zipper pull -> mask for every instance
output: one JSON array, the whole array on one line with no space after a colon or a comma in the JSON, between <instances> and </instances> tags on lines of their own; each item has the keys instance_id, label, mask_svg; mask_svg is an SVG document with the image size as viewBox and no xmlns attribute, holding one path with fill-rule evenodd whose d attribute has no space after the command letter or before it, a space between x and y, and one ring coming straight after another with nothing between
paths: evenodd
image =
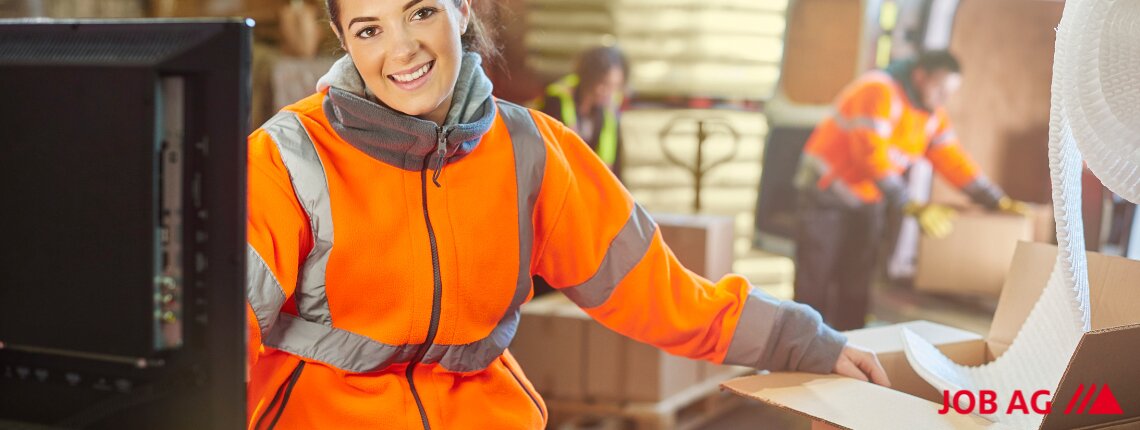
<instances>
[{"instance_id":1,"label":"zipper pull","mask_svg":"<svg viewBox=\"0 0 1140 430\"><path fill-rule=\"evenodd\" d=\"M435 152L436 160L435 170L432 179L437 188L441 187L441 185L438 181L443 168L447 150L446 145L447 141L446 136L446 131L441 128L438 135L437 148Z\"/></svg>"}]
</instances>

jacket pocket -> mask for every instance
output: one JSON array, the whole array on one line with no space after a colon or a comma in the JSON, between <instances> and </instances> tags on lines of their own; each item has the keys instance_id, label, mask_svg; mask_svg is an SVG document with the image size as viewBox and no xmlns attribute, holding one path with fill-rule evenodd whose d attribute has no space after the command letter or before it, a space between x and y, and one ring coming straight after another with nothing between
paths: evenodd
<instances>
[{"instance_id":1,"label":"jacket pocket","mask_svg":"<svg viewBox=\"0 0 1140 430\"><path fill-rule=\"evenodd\" d=\"M548 420L548 415L538 395L530 390L524 382L521 373L517 367L517 364L507 351L499 357L508 372L514 379L518 386L530 399L539 413L545 426Z\"/></svg>"},{"instance_id":2,"label":"jacket pocket","mask_svg":"<svg viewBox=\"0 0 1140 430\"><path fill-rule=\"evenodd\" d=\"M297 365L289 377L278 390L270 404L262 415L257 421L254 430L270 430L275 427L290 398L293 389L301 375L306 362L302 360Z\"/></svg>"}]
</instances>

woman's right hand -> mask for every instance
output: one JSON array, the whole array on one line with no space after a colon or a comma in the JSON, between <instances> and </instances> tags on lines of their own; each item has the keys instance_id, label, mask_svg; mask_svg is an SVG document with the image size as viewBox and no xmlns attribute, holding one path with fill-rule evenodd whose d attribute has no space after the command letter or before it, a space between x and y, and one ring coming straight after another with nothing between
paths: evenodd
<instances>
[{"instance_id":1,"label":"woman's right hand","mask_svg":"<svg viewBox=\"0 0 1140 430\"><path fill-rule=\"evenodd\" d=\"M875 353L856 345L848 344L843 348L834 368L833 373L873 383L887 387L891 386L889 380Z\"/></svg>"}]
</instances>

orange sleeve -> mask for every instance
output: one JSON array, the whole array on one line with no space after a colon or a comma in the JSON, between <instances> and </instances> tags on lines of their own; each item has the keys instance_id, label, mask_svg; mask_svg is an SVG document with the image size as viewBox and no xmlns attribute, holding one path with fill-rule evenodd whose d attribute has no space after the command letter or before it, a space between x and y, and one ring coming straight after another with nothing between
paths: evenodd
<instances>
[{"instance_id":1,"label":"orange sleeve","mask_svg":"<svg viewBox=\"0 0 1140 430\"><path fill-rule=\"evenodd\" d=\"M889 142L893 133L895 118L894 111L902 108L892 95L890 85L880 82L866 82L845 95L838 103L835 121L849 136L852 159L862 167L866 176L877 181L897 174L889 156Z\"/></svg>"},{"instance_id":2,"label":"orange sleeve","mask_svg":"<svg viewBox=\"0 0 1140 430\"><path fill-rule=\"evenodd\" d=\"M926 151L926 156L930 161L935 171L960 190L980 178L980 170L966 151L962 148L954 131L950 124L947 116L943 110L937 110L935 114L938 122L938 126L932 135Z\"/></svg>"},{"instance_id":3,"label":"orange sleeve","mask_svg":"<svg viewBox=\"0 0 1140 430\"><path fill-rule=\"evenodd\" d=\"M254 365L260 351L263 332L269 329L285 301L291 297L297 283L300 265L312 246L312 239L307 217L294 193L289 176L274 142L268 133L260 128L249 137L247 173L248 177L247 256L247 312L249 365Z\"/></svg>"},{"instance_id":4,"label":"orange sleeve","mask_svg":"<svg viewBox=\"0 0 1140 430\"><path fill-rule=\"evenodd\" d=\"M536 120L547 144L547 163L535 218L537 246L534 273L567 296L601 324L632 339L658 347L667 352L696 359L774 369L793 369L823 373L830 372L846 339L823 324L815 311L803 305L776 300L750 285L742 276L729 275L716 282L703 279L683 267L662 239L655 223L581 139L564 127L541 114Z\"/></svg>"}]
</instances>

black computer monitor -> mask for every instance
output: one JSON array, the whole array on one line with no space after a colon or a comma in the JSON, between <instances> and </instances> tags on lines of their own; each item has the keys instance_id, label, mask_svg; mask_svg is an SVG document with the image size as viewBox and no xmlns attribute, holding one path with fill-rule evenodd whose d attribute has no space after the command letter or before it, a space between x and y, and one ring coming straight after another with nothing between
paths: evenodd
<instances>
[{"instance_id":1,"label":"black computer monitor","mask_svg":"<svg viewBox=\"0 0 1140 430\"><path fill-rule=\"evenodd\" d=\"M249 130L251 21L61 21L0 21L0 232L0 414L0 428L211 429L242 428L245 422L245 142Z\"/></svg>"}]
</instances>

